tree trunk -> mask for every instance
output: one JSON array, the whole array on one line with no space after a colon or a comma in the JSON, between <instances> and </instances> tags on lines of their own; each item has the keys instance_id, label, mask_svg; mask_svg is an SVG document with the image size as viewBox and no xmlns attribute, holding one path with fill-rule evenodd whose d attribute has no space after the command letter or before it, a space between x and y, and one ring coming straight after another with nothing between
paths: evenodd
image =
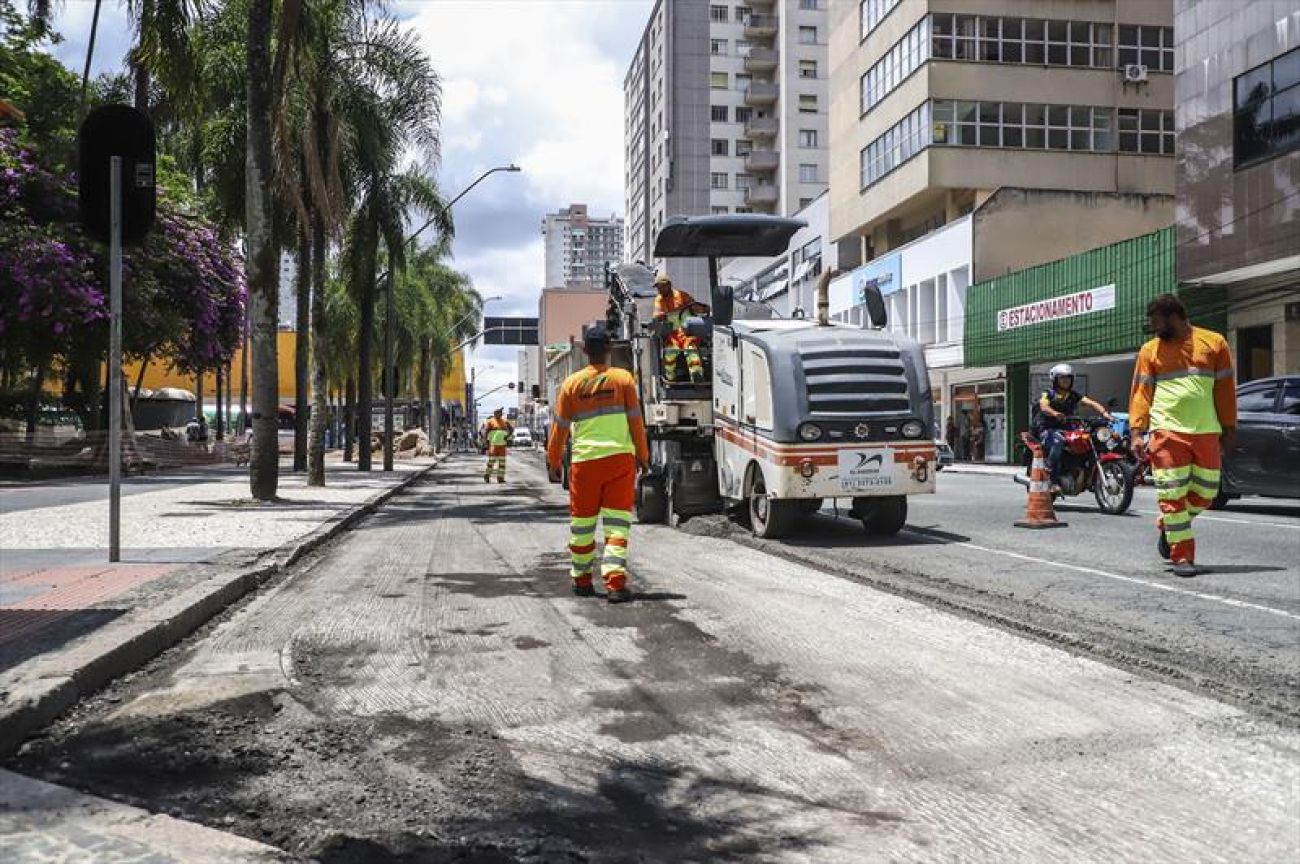
<instances>
[{"instance_id":1,"label":"tree trunk","mask_svg":"<svg viewBox=\"0 0 1300 864\"><path fill-rule=\"evenodd\" d=\"M308 425L311 383L309 378L311 353L310 329L311 325L312 243L307 226L302 226L297 251L296 296L295 373L295 423L293 471L307 471L308 453Z\"/></svg>"},{"instance_id":2,"label":"tree trunk","mask_svg":"<svg viewBox=\"0 0 1300 864\"><path fill-rule=\"evenodd\" d=\"M41 398L43 394L43 387L45 379L49 372L49 362L48 358L42 358L39 362L34 376L31 380L26 407L26 442L29 447L35 443L36 427L39 419Z\"/></svg>"},{"instance_id":3,"label":"tree trunk","mask_svg":"<svg viewBox=\"0 0 1300 864\"><path fill-rule=\"evenodd\" d=\"M358 391L356 424L359 448L357 462L358 470L367 472L372 469L371 433L373 405L373 378L372 357L375 310L376 276L376 262L378 242L378 226L371 220L367 220L366 235L362 240L366 253L362 255L359 274L360 288L358 292L359 319L358 350Z\"/></svg>"},{"instance_id":4,"label":"tree trunk","mask_svg":"<svg viewBox=\"0 0 1300 864\"><path fill-rule=\"evenodd\" d=\"M308 486L325 486L324 452L325 448L325 433L328 417L326 362L324 352L326 323L324 314L326 241L324 227L317 219L312 229L310 286L311 314L311 326L313 349L311 353L311 387L313 403L309 439Z\"/></svg>"},{"instance_id":5,"label":"tree trunk","mask_svg":"<svg viewBox=\"0 0 1300 864\"><path fill-rule=\"evenodd\" d=\"M355 432L356 428L354 420L356 401L356 386L354 378L348 377L345 384L343 419L344 462L353 462L354 454Z\"/></svg>"},{"instance_id":6,"label":"tree trunk","mask_svg":"<svg viewBox=\"0 0 1300 864\"><path fill-rule=\"evenodd\" d=\"M200 419L200 426L205 422L204 405L204 376L203 372L197 372L195 380L195 417Z\"/></svg>"},{"instance_id":7,"label":"tree trunk","mask_svg":"<svg viewBox=\"0 0 1300 864\"><path fill-rule=\"evenodd\" d=\"M430 440L435 453L441 451L442 425L441 392L441 369L437 357L434 357L431 364L432 394L430 422Z\"/></svg>"},{"instance_id":8,"label":"tree trunk","mask_svg":"<svg viewBox=\"0 0 1300 864\"><path fill-rule=\"evenodd\" d=\"M248 311L246 308L240 359L240 368L241 366L239 401L240 408L239 427L239 435L249 428L249 423L247 407L247 400L249 381L249 357L250 353Z\"/></svg>"},{"instance_id":9,"label":"tree trunk","mask_svg":"<svg viewBox=\"0 0 1300 864\"><path fill-rule=\"evenodd\" d=\"M251 311L253 448L250 463L250 491L255 500L274 500L278 485L278 366L277 362L278 274L277 248L274 240L271 190L273 186L271 79L270 47L273 16L272 0L249 0L246 57L247 135L245 189L246 263Z\"/></svg>"},{"instance_id":10,"label":"tree trunk","mask_svg":"<svg viewBox=\"0 0 1300 864\"><path fill-rule=\"evenodd\" d=\"M138 58L132 56L129 63L133 79L133 102L136 109L148 115L150 106L149 94L151 83L151 76L149 70L139 62ZM141 33L147 26L149 21L155 16L155 0L144 0L139 5L137 23ZM139 50L138 43L135 51Z\"/></svg>"},{"instance_id":11,"label":"tree trunk","mask_svg":"<svg viewBox=\"0 0 1300 864\"><path fill-rule=\"evenodd\" d=\"M222 365L218 364L214 371L215 385L214 389L215 413L215 441L224 441L224 425L223 408L224 382L223 375L224 369Z\"/></svg>"},{"instance_id":12,"label":"tree trunk","mask_svg":"<svg viewBox=\"0 0 1300 864\"><path fill-rule=\"evenodd\" d=\"M430 369L431 355L430 346L427 340L422 340L420 345L419 358L417 369L416 382L418 425L424 431L429 432L429 419Z\"/></svg>"}]
</instances>

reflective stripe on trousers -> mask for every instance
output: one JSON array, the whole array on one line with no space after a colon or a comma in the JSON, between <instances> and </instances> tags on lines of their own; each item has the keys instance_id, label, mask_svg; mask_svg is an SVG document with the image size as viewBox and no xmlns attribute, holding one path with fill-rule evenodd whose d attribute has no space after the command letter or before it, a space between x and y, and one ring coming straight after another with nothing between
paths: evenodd
<instances>
[{"instance_id":1,"label":"reflective stripe on trousers","mask_svg":"<svg viewBox=\"0 0 1300 864\"><path fill-rule=\"evenodd\" d=\"M572 463L570 471L570 539L571 575L575 584L590 584L593 576L597 526L602 520L605 545L602 567L602 574L607 590L615 590L625 587L629 537L635 488L635 458L630 454L621 454L601 459Z\"/></svg>"},{"instance_id":2,"label":"reflective stripe on trousers","mask_svg":"<svg viewBox=\"0 0 1300 864\"><path fill-rule=\"evenodd\" d=\"M1221 474L1221 456L1219 436L1215 434L1188 434L1157 430L1152 435L1149 449L1160 512L1158 524L1164 532L1171 551L1171 560L1175 562L1194 562L1196 553L1192 519L1212 504L1219 490Z\"/></svg>"},{"instance_id":3,"label":"reflective stripe on trousers","mask_svg":"<svg viewBox=\"0 0 1300 864\"><path fill-rule=\"evenodd\" d=\"M496 476L501 479L505 479L506 463L506 455L488 455L484 475L485 478L491 477L495 468Z\"/></svg>"}]
</instances>

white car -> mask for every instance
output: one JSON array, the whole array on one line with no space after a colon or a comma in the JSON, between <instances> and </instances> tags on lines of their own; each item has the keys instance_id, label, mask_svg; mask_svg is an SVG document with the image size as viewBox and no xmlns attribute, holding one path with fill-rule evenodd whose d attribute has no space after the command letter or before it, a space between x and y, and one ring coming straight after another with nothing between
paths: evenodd
<instances>
[{"instance_id":1,"label":"white car","mask_svg":"<svg viewBox=\"0 0 1300 864\"><path fill-rule=\"evenodd\" d=\"M528 428L521 427L515 429L510 440L509 445L513 447L532 447L534 442L531 432Z\"/></svg>"}]
</instances>

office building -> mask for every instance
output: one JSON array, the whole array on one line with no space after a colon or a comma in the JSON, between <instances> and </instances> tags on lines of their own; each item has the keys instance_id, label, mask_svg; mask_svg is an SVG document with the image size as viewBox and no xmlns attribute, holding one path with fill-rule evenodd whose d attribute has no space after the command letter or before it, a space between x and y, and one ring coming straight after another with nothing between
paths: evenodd
<instances>
[{"instance_id":1,"label":"office building","mask_svg":"<svg viewBox=\"0 0 1300 864\"><path fill-rule=\"evenodd\" d=\"M1008 366L966 368L964 358L967 290L991 278L1157 231L1172 223L1174 198L1173 0L1062 0L1033 4L1011 0L863 0L831 5L830 224L839 268L853 271L832 286L832 308L843 321L863 321L861 286L872 281L886 296L891 326L925 345L937 418L983 422L990 440L1005 440L1008 393L1022 393L1028 385L1007 387ZM984 458L999 462L1011 453L989 447Z\"/></svg>"},{"instance_id":2,"label":"office building","mask_svg":"<svg viewBox=\"0 0 1300 864\"><path fill-rule=\"evenodd\" d=\"M603 286L605 264L617 264L623 259L624 223L620 217L590 218L586 204L571 204L566 208L542 217L542 232L545 243L545 286L549 288L589 288Z\"/></svg>"},{"instance_id":3,"label":"office building","mask_svg":"<svg viewBox=\"0 0 1300 864\"><path fill-rule=\"evenodd\" d=\"M1175 0L1175 114L1178 131L1176 276L1182 284L1226 291L1228 339L1234 347L1238 381L1300 372L1300 8L1294 0L1240 0L1231 3L1206 0Z\"/></svg>"},{"instance_id":4,"label":"office building","mask_svg":"<svg viewBox=\"0 0 1300 864\"><path fill-rule=\"evenodd\" d=\"M626 249L629 260L651 261L654 237L670 216L757 212L791 214L807 206L826 189L828 178L827 120L828 74L826 53L829 0L751 0L744 4L687 0L658 0L625 78L625 139ZM704 271L698 263L672 262L669 271L679 278L688 271L698 280Z\"/></svg>"}]
</instances>

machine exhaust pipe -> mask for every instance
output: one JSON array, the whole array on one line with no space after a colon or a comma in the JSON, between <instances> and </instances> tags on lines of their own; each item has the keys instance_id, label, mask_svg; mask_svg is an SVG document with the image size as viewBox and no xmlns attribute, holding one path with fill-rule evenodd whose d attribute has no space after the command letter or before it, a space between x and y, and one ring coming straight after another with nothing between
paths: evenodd
<instances>
[{"instance_id":1,"label":"machine exhaust pipe","mask_svg":"<svg viewBox=\"0 0 1300 864\"><path fill-rule=\"evenodd\" d=\"M818 325L824 327L830 326L829 303L829 285L833 278L838 275L838 271L831 269L827 269L820 276L816 286L816 312Z\"/></svg>"}]
</instances>

